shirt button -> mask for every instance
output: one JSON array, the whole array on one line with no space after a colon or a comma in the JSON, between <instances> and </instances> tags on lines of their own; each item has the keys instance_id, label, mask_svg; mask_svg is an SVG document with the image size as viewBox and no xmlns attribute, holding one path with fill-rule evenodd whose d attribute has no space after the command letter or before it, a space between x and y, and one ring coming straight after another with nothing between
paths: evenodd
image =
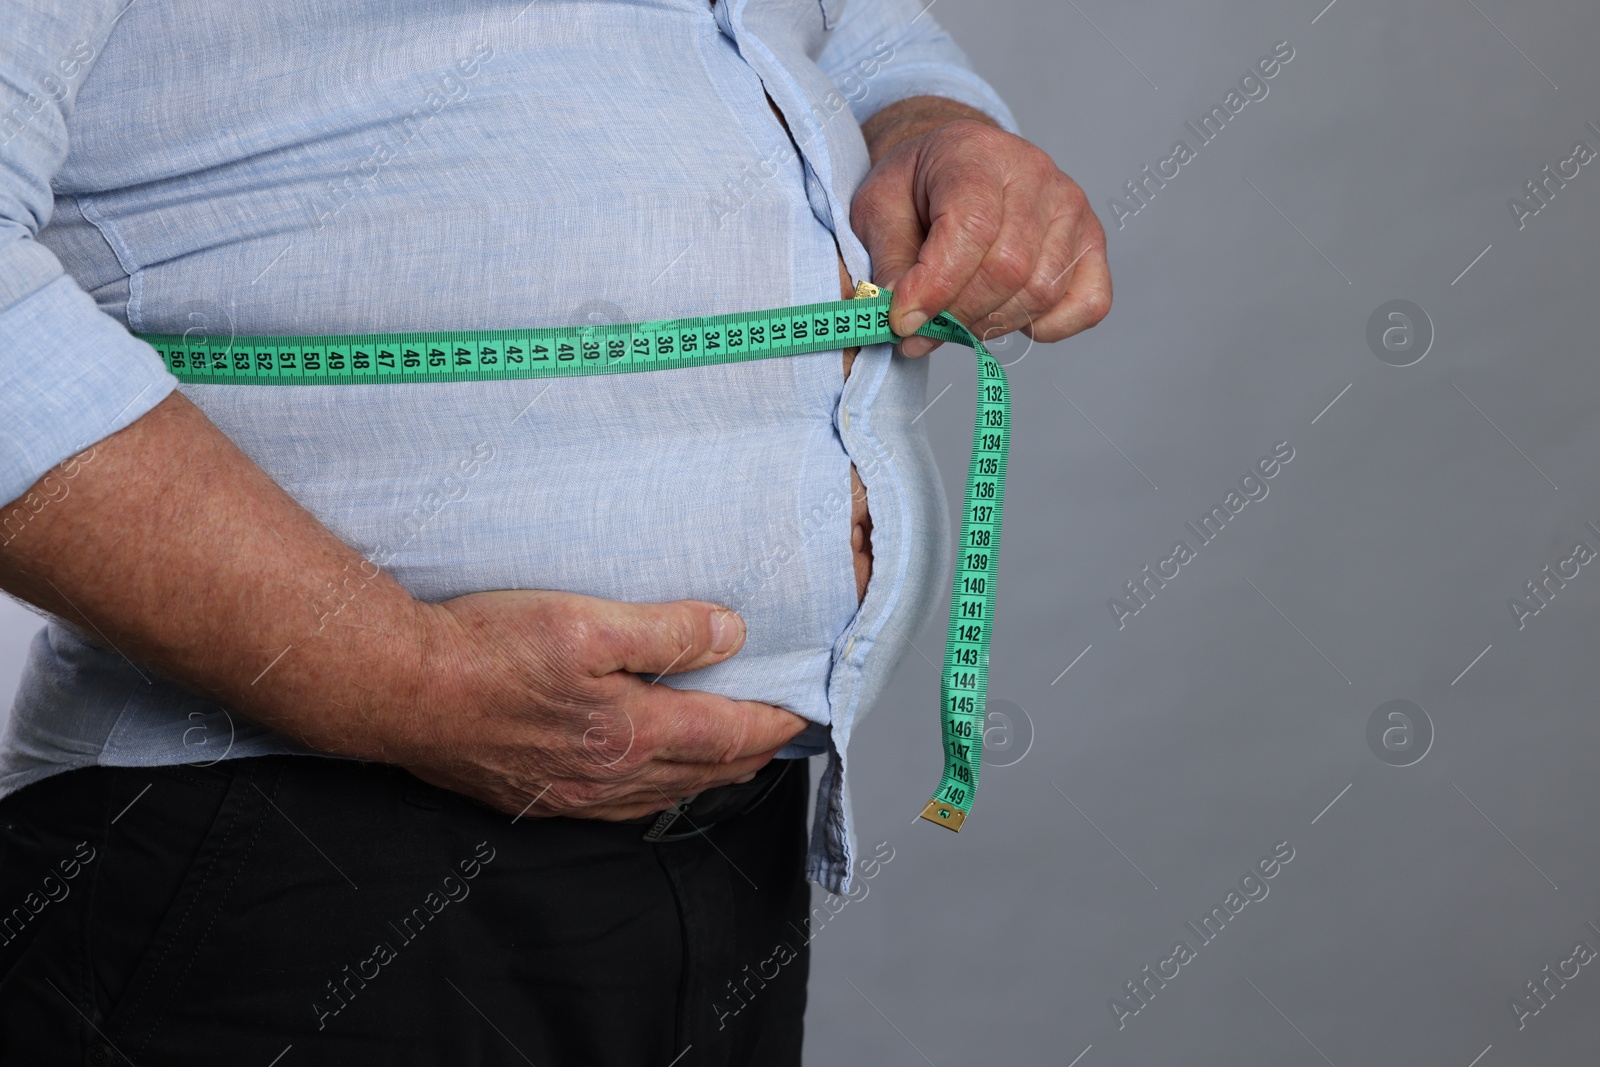
<instances>
[{"instance_id":1,"label":"shirt button","mask_svg":"<svg viewBox=\"0 0 1600 1067\"><path fill-rule=\"evenodd\" d=\"M101 1065L109 1064L112 1060L111 1051L104 1045L97 1044L91 1047L89 1054L89 1062L97 1067L101 1067Z\"/></svg>"}]
</instances>

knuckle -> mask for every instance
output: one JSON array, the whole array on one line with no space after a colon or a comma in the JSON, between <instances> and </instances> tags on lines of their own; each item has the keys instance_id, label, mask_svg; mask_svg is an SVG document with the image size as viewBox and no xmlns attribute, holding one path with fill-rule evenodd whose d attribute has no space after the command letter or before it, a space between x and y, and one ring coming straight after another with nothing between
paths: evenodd
<instances>
[{"instance_id":1,"label":"knuckle","mask_svg":"<svg viewBox=\"0 0 1600 1067\"><path fill-rule=\"evenodd\" d=\"M993 285L1009 294L1022 290L1033 276L1035 264L1034 258L1028 250L1014 243L1004 242L995 246L991 251L986 271Z\"/></svg>"},{"instance_id":2,"label":"knuckle","mask_svg":"<svg viewBox=\"0 0 1600 1067\"><path fill-rule=\"evenodd\" d=\"M1107 256L1107 243L1106 234L1102 222L1092 209L1087 211L1083 219L1083 224L1089 239L1102 257Z\"/></svg>"},{"instance_id":3,"label":"knuckle","mask_svg":"<svg viewBox=\"0 0 1600 1067\"><path fill-rule=\"evenodd\" d=\"M1061 179L1066 179L1066 185L1074 184L1059 170L1051 156L1041 148L1028 142L1023 142L1024 147L1019 155L1019 168L1030 181L1034 188L1043 189L1062 184Z\"/></svg>"},{"instance_id":4,"label":"knuckle","mask_svg":"<svg viewBox=\"0 0 1600 1067\"><path fill-rule=\"evenodd\" d=\"M694 658L690 654L710 643L701 636L707 629L692 607L663 612L649 623L654 632L653 639L647 642L666 651L667 662L677 657L677 664L682 665Z\"/></svg>"},{"instance_id":5,"label":"knuckle","mask_svg":"<svg viewBox=\"0 0 1600 1067\"><path fill-rule=\"evenodd\" d=\"M1030 325L1033 321L1033 316L1046 313L1063 299L1068 287L1068 281L1064 278L1052 282L1049 277L1041 277L1037 272L1018 295L1019 301L1029 316Z\"/></svg>"},{"instance_id":6,"label":"knuckle","mask_svg":"<svg viewBox=\"0 0 1600 1067\"><path fill-rule=\"evenodd\" d=\"M1074 181L1062 173L1058 184L1060 197L1071 213L1075 215L1088 214L1091 218L1094 214L1086 192Z\"/></svg>"},{"instance_id":7,"label":"knuckle","mask_svg":"<svg viewBox=\"0 0 1600 1067\"><path fill-rule=\"evenodd\" d=\"M955 206L957 232L961 237L974 244L986 247L994 242L1000 233L1001 215L997 205L988 197L966 197Z\"/></svg>"},{"instance_id":8,"label":"knuckle","mask_svg":"<svg viewBox=\"0 0 1600 1067\"><path fill-rule=\"evenodd\" d=\"M609 648L615 647L621 636L613 628L584 615L578 615L546 628L543 642L552 661L557 664L585 663L596 658Z\"/></svg>"},{"instance_id":9,"label":"knuckle","mask_svg":"<svg viewBox=\"0 0 1600 1067\"><path fill-rule=\"evenodd\" d=\"M646 709L640 709L640 713L633 718L632 746L619 765L635 769L652 758L654 754L662 748L666 737L670 736L670 723L661 723L661 716L651 713Z\"/></svg>"},{"instance_id":10,"label":"knuckle","mask_svg":"<svg viewBox=\"0 0 1600 1067\"><path fill-rule=\"evenodd\" d=\"M708 629L702 616L693 609L686 608L682 610L671 612L662 623L661 630L664 636L671 644L674 654L681 650L686 659L690 650L699 650L709 646Z\"/></svg>"},{"instance_id":11,"label":"knuckle","mask_svg":"<svg viewBox=\"0 0 1600 1067\"><path fill-rule=\"evenodd\" d=\"M1096 325L1105 319L1111 310L1112 300L1111 294L1103 289L1094 289L1084 295L1081 301L1088 327Z\"/></svg>"},{"instance_id":12,"label":"knuckle","mask_svg":"<svg viewBox=\"0 0 1600 1067\"><path fill-rule=\"evenodd\" d=\"M658 715L653 736L659 743L655 751L669 744L697 752L721 753L726 731L705 713L699 701L692 695L685 693L675 693L673 702Z\"/></svg>"}]
</instances>

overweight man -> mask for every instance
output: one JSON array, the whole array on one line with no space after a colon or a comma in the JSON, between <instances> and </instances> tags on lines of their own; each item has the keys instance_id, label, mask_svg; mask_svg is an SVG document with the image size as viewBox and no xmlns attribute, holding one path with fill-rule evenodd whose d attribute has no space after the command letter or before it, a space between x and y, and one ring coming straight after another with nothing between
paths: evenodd
<instances>
[{"instance_id":1,"label":"overweight man","mask_svg":"<svg viewBox=\"0 0 1600 1067\"><path fill-rule=\"evenodd\" d=\"M932 341L622 376L387 385L178 385L139 334L182 334L215 351L236 337L568 326L750 311L840 299L866 279L895 290L891 324L903 336L945 308L986 339L1017 330L1051 342L1095 324L1111 303L1103 234L1080 189L1030 143L919 0L0 0L0 501L0 587L44 612L0 748L0 1064L798 1065L812 917L808 881L847 895L893 855L855 840L847 743L917 630L944 605L951 527L920 415ZM824 760L812 815L806 759Z\"/></svg>"}]
</instances>

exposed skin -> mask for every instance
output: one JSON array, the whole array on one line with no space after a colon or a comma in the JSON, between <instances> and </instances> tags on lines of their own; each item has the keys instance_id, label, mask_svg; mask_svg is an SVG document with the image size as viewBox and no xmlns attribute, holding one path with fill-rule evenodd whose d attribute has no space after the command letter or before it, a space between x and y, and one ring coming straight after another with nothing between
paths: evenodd
<instances>
[{"instance_id":1,"label":"exposed skin","mask_svg":"<svg viewBox=\"0 0 1600 1067\"><path fill-rule=\"evenodd\" d=\"M1019 329L1037 341L1056 342L1095 325L1109 312L1112 297L1105 234L1082 189L1039 148L1002 130L981 113L950 100L916 96L881 110L862 127L874 165L852 204L851 224L873 256L876 283L895 291L890 324L903 337L902 353L913 358L931 352L940 342L908 336L943 309L987 340Z\"/></svg>"},{"instance_id":2,"label":"exposed skin","mask_svg":"<svg viewBox=\"0 0 1600 1067\"><path fill-rule=\"evenodd\" d=\"M41 479L32 490L51 500L0 548L0 588L74 623L86 638L320 751L387 762L510 814L620 819L642 816L709 787L748 779L807 724L797 715L768 705L646 683L638 673L682 673L735 655L746 635L738 614L709 603L630 604L559 592L491 591L425 604L336 538L246 457L188 400L174 393L132 424L55 470L56 486L71 465L65 496ZM1109 300L1101 232L1074 185L1030 145L973 118L969 108L933 98L915 98L884 109L864 130L876 165L857 199L852 221L873 253L879 283L898 286L892 319L905 334L916 308L948 305L965 321L991 313L1047 341L1097 322ZM853 475L858 596L870 571L870 520L859 478ZM1034 276L1054 275L1086 247L1077 265L1049 285L1033 285Z\"/></svg>"}]
</instances>

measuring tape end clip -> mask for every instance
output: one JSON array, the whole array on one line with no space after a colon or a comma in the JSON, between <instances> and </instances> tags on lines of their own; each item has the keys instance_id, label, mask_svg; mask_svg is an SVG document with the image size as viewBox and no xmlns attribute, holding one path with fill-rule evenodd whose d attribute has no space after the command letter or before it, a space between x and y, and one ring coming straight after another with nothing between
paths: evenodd
<instances>
[{"instance_id":1,"label":"measuring tape end clip","mask_svg":"<svg viewBox=\"0 0 1600 1067\"><path fill-rule=\"evenodd\" d=\"M967 813L946 803L935 799L929 801L921 814L921 818L955 832L960 832Z\"/></svg>"}]
</instances>

